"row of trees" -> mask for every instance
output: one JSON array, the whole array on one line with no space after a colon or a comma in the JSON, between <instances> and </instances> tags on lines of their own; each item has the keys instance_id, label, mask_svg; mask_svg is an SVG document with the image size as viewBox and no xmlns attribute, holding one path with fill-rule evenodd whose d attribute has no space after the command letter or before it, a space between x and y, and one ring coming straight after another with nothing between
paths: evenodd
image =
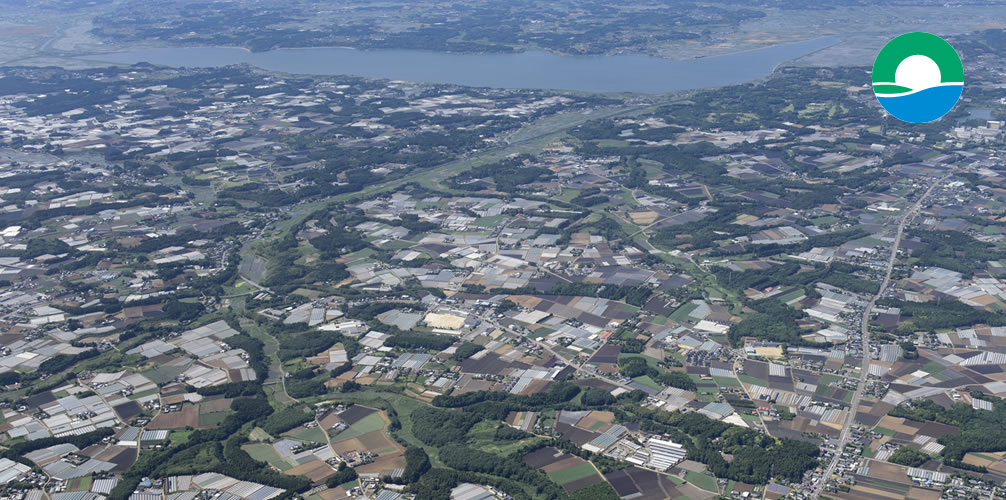
<instances>
[{"instance_id":1,"label":"row of trees","mask_svg":"<svg viewBox=\"0 0 1006 500\"><path fill-rule=\"evenodd\" d=\"M954 426L961 430L958 435L948 434L940 437L937 441L945 447L940 454L946 463L959 466L965 454L972 452L991 452L1006 451L1006 436L1001 431L1003 423L1006 422L1006 402L997 397L981 393L973 393L972 396L992 402L994 407L992 411L974 409L970 404L956 403L948 409L930 400L913 400L907 405L897 406L889 411L890 415L920 422L932 421Z\"/></svg>"},{"instance_id":2,"label":"row of trees","mask_svg":"<svg viewBox=\"0 0 1006 500\"><path fill-rule=\"evenodd\" d=\"M460 362L469 358L473 355L483 350L485 346L469 342L465 342L457 348L455 352L451 355L451 359Z\"/></svg>"},{"instance_id":3,"label":"row of trees","mask_svg":"<svg viewBox=\"0 0 1006 500\"><path fill-rule=\"evenodd\" d=\"M919 258L918 265L939 267L959 272L966 278L970 278L975 270L983 268L988 262L1006 257L1006 252L996 249L992 244L979 241L962 232L954 231L937 231L915 230L911 234L927 245L913 252L913 257Z\"/></svg>"},{"instance_id":4,"label":"row of trees","mask_svg":"<svg viewBox=\"0 0 1006 500\"><path fill-rule=\"evenodd\" d=\"M127 500L143 477L161 477L175 473L216 472L236 478L299 492L306 491L312 482L304 477L286 475L275 471L266 464L253 459L239 447L247 437L239 432L245 424L262 421L275 412L265 397L235 399L231 404L232 413L216 428L193 431L188 440L164 449L149 451L140 455L137 461L132 465L108 496L113 500Z\"/></svg>"},{"instance_id":5,"label":"row of trees","mask_svg":"<svg viewBox=\"0 0 1006 500\"><path fill-rule=\"evenodd\" d=\"M901 323L897 329L906 333L922 330L933 332L940 329L953 328L984 324L995 326L1006 325L1006 316L996 313L972 307L958 301L950 299L923 303L903 301L891 298L883 298L878 300L878 304L888 307L899 307L901 311Z\"/></svg>"},{"instance_id":6,"label":"row of trees","mask_svg":"<svg viewBox=\"0 0 1006 500\"><path fill-rule=\"evenodd\" d=\"M427 349L440 351L448 348L455 342L454 338L449 336L430 333L407 332L402 332L396 334L385 340L384 346L394 347L398 347L406 349Z\"/></svg>"},{"instance_id":7,"label":"row of trees","mask_svg":"<svg viewBox=\"0 0 1006 500\"><path fill-rule=\"evenodd\" d=\"M579 296L596 297L625 302L638 307L642 307L654 292L651 288L644 286L631 286L601 285L579 282L581 283L557 283L549 290L548 294L556 295Z\"/></svg>"},{"instance_id":8,"label":"row of trees","mask_svg":"<svg viewBox=\"0 0 1006 500\"><path fill-rule=\"evenodd\" d=\"M621 356L618 361L619 370L622 375L632 378L643 376L648 376L655 381L663 385L691 391L697 391L697 384L686 373L674 371L661 372L655 368L648 366L645 358L638 356Z\"/></svg>"},{"instance_id":9,"label":"row of trees","mask_svg":"<svg viewBox=\"0 0 1006 500\"><path fill-rule=\"evenodd\" d=\"M562 499L566 497L565 491L541 472L533 469L523 462L520 456L511 456L503 457L471 448L460 444L453 443L441 447L439 455L444 464L454 469L462 471L482 473L505 478L534 488L537 494L549 499Z\"/></svg>"},{"instance_id":10,"label":"row of trees","mask_svg":"<svg viewBox=\"0 0 1006 500\"><path fill-rule=\"evenodd\" d=\"M929 455L922 452L905 447L902 447L897 449L894 453L889 456L887 460L892 463L913 467L917 467L932 459Z\"/></svg>"},{"instance_id":11,"label":"row of trees","mask_svg":"<svg viewBox=\"0 0 1006 500\"><path fill-rule=\"evenodd\" d=\"M758 290L783 285L810 287L819 282L826 283L855 293L868 294L875 294L879 288L879 284L875 281L860 278L849 272L840 270L846 268L840 262L834 265L811 268L807 268L797 263L789 262L779 265L774 265L766 269L756 270L734 271L725 267L718 266L713 270L719 283L738 292L751 288Z\"/></svg>"},{"instance_id":12,"label":"row of trees","mask_svg":"<svg viewBox=\"0 0 1006 500\"><path fill-rule=\"evenodd\" d=\"M819 449L815 444L791 439L780 439L749 429L710 419L697 413L668 412L631 405L614 410L620 421L638 422L643 430L667 435L677 442L683 443L688 452L688 458L707 464L710 470L717 477L758 484L765 484L773 477L780 477L798 483L805 472L818 466ZM733 457L728 463L724 458L724 454Z\"/></svg>"},{"instance_id":13,"label":"row of trees","mask_svg":"<svg viewBox=\"0 0 1006 500\"><path fill-rule=\"evenodd\" d=\"M554 173L547 168L524 165L534 158L529 155L519 155L501 161L476 167L449 179L448 183L452 189L476 191L489 187L479 179L491 179L496 191L508 193L514 193L520 190L525 186L534 182L548 180L555 177Z\"/></svg>"},{"instance_id":14,"label":"row of trees","mask_svg":"<svg viewBox=\"0 0 1006 500\"><path fill-rule=\"evenodd\" d=\"M275 436L313 420L312 416L303 405L293 405L285 408L268 416L260 426L266 433Z\"/></svg>"},{"instance_id":15,"label":"row of trees","mask_svg":"<svg viewBox=\"0 0 1006 500\"><path fill-rule=\"evenodd\" d=\"M747 302L748 307L756 311L746 316L740 323L731 326L728 332L728 337L732 345L739 346L745 336L795 345L814 345L800 336L805 333L795 321L806 314L801 311L791 308L774 297Z\"/></svg>"}]
</instances>

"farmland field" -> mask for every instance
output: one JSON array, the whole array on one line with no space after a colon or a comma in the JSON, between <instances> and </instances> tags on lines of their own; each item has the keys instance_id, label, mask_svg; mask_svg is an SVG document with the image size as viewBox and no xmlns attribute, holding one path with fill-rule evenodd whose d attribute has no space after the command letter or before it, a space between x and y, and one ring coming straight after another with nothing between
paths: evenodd
<instances>
[{"instance_id":1,"label":"farmland field","mask_svg":"<svg viewBox=\"0 0 1006 500\"><path fill-rule=\"evenodd\" d=\"M563 485L596 474L596 471L590 463L584 463L573 467L556 471L548 474L549 478L558 484Z\"/></svg>"},{"instance_id":2,"label":"farmland field","mask_svg":"<svg viewBox=\"0 0 1006 500\"><path fill-rule=\"evenodd\" d=\"M242 448L255 460L266 462L282 471L285 471L291 468L291 465L279 455L271 445L262 443L244 445Z\"/></svg>"},{"instance_id":3,"label":"farmland field","mask_svg":"<svg viewBox=\"0 0 1006 500\"><path fill-rule=\"evenodd\" d=\"M225 412L221 412L203 413L198 416L199 424L200 427L208 427L217 426L225 420L230 413L229 410Z\"/></svg>"},{"instance_id":4,"label":"farmland field","mask_svg":"<svg viewBox=\"0 0 1006 500\"><path fill-rule=\"evenodd\" d=\"M704 474L703 474L690 471L686 473L685 480L704 490L712 492L718 492L718 487L716 479L714 477Z\"/></svg>"},{"instance_id":5,"label":"farmland field","mask_svg":"<svg viewBox=\"0 0 1006 500\"><path fill-rule=\"evenodd\" d=\"M285 435L301 441L310 442L325 443L326 441L324 433L320 428L316 426L311 428L306 428L301 426L284 434Z\"/></svg>"},{"instance_id":6,"label":"farmland field","mask_svg":"<svg viewBox=\"0 0 1006 500\"><path fill-rule=\"evenodd\" d=\"M347 429L337 434L331 441L337 442L354 438L367 433L383 429L386 424L385 418L379 413L374 413L365 417L352 425Z\"/></svg>"},{"instance_id":7,"label":"farmland field","mask_svg":"<svg viewBox=\"0 0 1006 500\"><path fill-rule=\"evenodd\" d=\"M170 382L176 377L185 371L189 367L185 366L179 366L163 365L143 373L143 375L155 383L162 384Z\"/></svg>"},{"instance_id":8,"label":"farmland field","mask_svg":"<svg viewBox=\"0 0 1006 500\"><path fill-rule=\"evenodd\" d=\"M201 425L197 407L193 406L186 406L180 411L169 413L161 413L154 417L148 425L147 429L168 429L183 428L188 426L197 427Z\"/></svg>"}]
</instances>

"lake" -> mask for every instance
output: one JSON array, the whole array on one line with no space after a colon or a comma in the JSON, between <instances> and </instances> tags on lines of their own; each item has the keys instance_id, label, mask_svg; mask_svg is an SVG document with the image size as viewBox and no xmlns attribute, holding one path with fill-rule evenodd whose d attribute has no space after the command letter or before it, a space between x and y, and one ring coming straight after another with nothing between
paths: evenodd
<instances>
[{"instance_id":1,"label":"lake","mask_svg":"<svg viewBox=\"0 0 1006 500\"><path fill-rule=\"evenodd\" d=\"M963 123L969 120L977 119L984 120L992 120L993 116L992 114L993 110L990 108L967 108L968 116L957 119L957 123Z\"/></svg>"},{"instance_id":2,"label":"lake","mask_svg":"<svg viewBox=\"0 0 1006 500\"><path fill-rule=\"evenodd\" d=\"M682 90L714 87L750 81L767 76L781 63L839 43L839 37L830 36L821 38L718 56L683 60L670 60L641 55L561 56L546 52L534 51L511 54L462 54L409 50L360 50L341 48L280 49L256 53L238 48L161 48L82 56L86 60L121 64L148 63L173 67L213 67L245 63L267 70L299 74L328 75L353 75L371 78L464 85L477 87L558 89L594 92L629 92L659 94Z\"/></svg>"}]
</instances>

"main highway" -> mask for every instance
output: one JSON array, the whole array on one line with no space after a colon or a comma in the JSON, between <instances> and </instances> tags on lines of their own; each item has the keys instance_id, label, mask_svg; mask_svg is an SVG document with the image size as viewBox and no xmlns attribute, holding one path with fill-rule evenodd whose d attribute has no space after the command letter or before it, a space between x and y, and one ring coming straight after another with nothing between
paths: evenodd
<instances>
[{"instance_id":1,"label":"main highway","mask_svg":"<svg viewBox=\"0 0 1006 500\"><path fill-rule=\"evenodd\" d=\"M857 388L850 402L850 407L844 423L843 428L831 459L826 469L813 486L811 497L818 498L823 491L829 479L834 473L846 444L848 443L855 420L856 411L866 386L871 358L869 323L872 311L876 303L884 294L888 286L897 257L904 230L918 213L924 203L937 187L941 186L952 174L947 174L931 184L925 192L900 219L883 280L877 292L871 299L864 310L861 321L861 335L863 360Z\"/></svg>"}]
</instances>

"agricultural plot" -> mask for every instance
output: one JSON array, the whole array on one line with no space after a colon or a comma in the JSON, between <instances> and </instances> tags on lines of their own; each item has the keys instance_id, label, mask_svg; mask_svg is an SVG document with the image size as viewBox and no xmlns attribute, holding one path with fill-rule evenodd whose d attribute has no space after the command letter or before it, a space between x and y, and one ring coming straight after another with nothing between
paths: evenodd
<instances>
[{"instance_id":1,"label":"agricultural plot","mask_svg":"<svg viewBox=\"0 0 1006 500\"><path fill-rule=\"evenodd\" d=\"M309 478L315 483L321 483L329 476L333 475L335 471L326 462L316 459L314 459L285 471L287 475L304 476Z\"/></svg>"},{"instance_id":2,"label":"agricultural plot","mask_svg":"<svg viewBox=\"0 0 1006 500\"><path fill-rule=\"evenodd\" d=\"M205 402L198 405L199 416L198 419L200 427L214 427L221 424L231 412L230 408L232 400L223 398Z\"/></svg>"},{"instance_id":3,"label":"agricultural plot","mask_svg":"<svg viewBox=\"0 0 1006 500\"><path fill-rule=\"evenodd\" d=\"M716 478L705 474L690 471L686 473L685 480L690 483L704 490L716 493L719 491Z\"/></svg>"},{"instance_id":4,"label":"agricultural plot","mask_svg":"<svg viewBox=\"0 0 1006 500\"><path fill-rule=\"evenodd\" d=\"M721 377L714 376L713 379L718 387L740 387L740 383L735 378Z\"/></svg>"},{"instance_id":5,"label":"agricultural plot","mask_svg":"<svg viewBox=\"0 0 1006 500\"><path fill-rule=\"evenodd\" d=\"M284 436L299 440L300 441L308 442L325 443L326 439L323 430L316 426L315 427L307 428L299 425L298 427L283 434Z\"/></svg>"},{"instance_id":6,"label":"agricultural plot","mask_svg":"<svg viewBox=\"0 0 1006 500\"><path fill-rule=\"evenodd\" d=\"M317 483L323 482L327 477L335 473L334 469L324 461L332 457L331 451L326 447L311 446L306 448L302 448L302 442L288 439L282 439L271 444L263 443L251 443L241 447L251 456L257 460L266 462L277 469L289 475L305 476Z\"/></svg>"},{"instance_id":7,"label":"agricultural plot","mask_svg":"<svg viewBox=\"0 0 1006 500\"><path fill-rule=\"evenodd\" d=\"M287 471L292 467L290 463L283 459L270 444L259 443L243 445L242 449L246 451L250 456L256 460L268 463L274 467L282 471Z\"/></svg>"},{"instance_id":8,"label":"agricultural plot","mask_svg":"<svg viewBox=\"0 0 1006 500\"><path fill-rule=\"evenodd\" d=\"M360 465L355 467L359 474L390 474L394 469L405 468L404 449L400 444L393 440L386 430L391 421L384 412L356 405L338 415L340 419L350 427L332 437L332 449L339 454L355 451L368 451L377 455L371 463Z\"/></svg>"},{"instance_id":9,"label":"agricultural plot","mask_svg":"<svg viewBox=\"0 0 1006 500\"><path fill-rule=\"evenodd\" d=\"M358 485L358 481L355 480L345 485L320 491L316 494L306 497L310 500L340 500L348 498L352 498L347 491Z\"/></svg>"},{"instance_id":10,"label":"agricultural plot","mask_svg":"<svg viewBox=\"0 0 1006 500\"><path fill-rule=\"evenodd\" d=\"M821 400L832 404L841 403L850 403L853 393L846 389L838 387L828 387L822 391L819 385L817 397L815 399Z\"/></svg>"},{"instance_id":11,"label":"agricultural plot","mask_svg":"<svg viewBox=\"0 0 1006 500\"><path fill-rule=\"evenodd\" d=\"M671 477L649 470L633 466L607 474L605 478L612 486L621 498L631 498L645 500L663 500L669 498L676 499L683 498L704 500L713 498L716 494L700 489L689 483L680 484Z\"/></svg>"},{"instance_id":12,"label":"agricultural plot","mask_svg":"<svg viewBox=\"0 0 1006 500\"><path fill-rule=\"evenodd\" d=\"M686 322L689 318L689 314L699 307L697 304L690 302L683 305L676 310L669 317L670 320L680 323Z\"/></svg>"},{"instance_id":13,"label":"agricultural plot","mask_svg":"<svg viewBox=\"0 0 1006 500\"><path fill-rule=\"evenodd\" d=\"M201 427L214 427L219 425L226 419L230 412L213 412L211 413L200 413L198 417L198 425Z\"/></svg>"},{"instance_id":14,"label":"agricultural plot","mask_svg":"<svg viewBox=\"0 0 1006 500\"><path fill-rule=\"evenodd\" d=\"M143 375L152 381L158 384L165 384L174 380L177 376L182 374L188 367L188 363L180 364L164 364L143 373Z\"/></svg>"},{"instance_id":15,"label":"agricultural plot","mask_svg":"<svg viewBox=\"0 0 1006 500\"><path fill-rule=\"evenodd\" d=\"M155 416L147 426L148 429L174 429L189 427L201 427L199 412L197 406L186 406L180 411L165 413L161 413Z\"/></svg>"},{"instance_id":16,"label":"agricultural plot","mask_svg":"<svg viewBox=\"0 0 1006 500\"><path fill-rule=\"evenodd\" d=\"M519 429L526 431L528 431L532 429L537 418L537 412L511 412L508 416L505 421L507 424Z\"/></svg>"},{"instance_id":17,"label":"agricultural plot","mask_svg":"<svg viewBox=\"0 0 1006 500\"><path fill-rule=\"evenodd\" d=\"M249 439L255 441L271 441L273 438L267 432L260 428L256 426L249 435Z\"/></svg>"},{"instance_id":18,"label":"agricultural plot","mask_svg":"<svg viewBox=\"0 0 1006 500\"><path fill-rule=\"evenodd\" d=\"M634 381L658 391L662 390L664 388L647 375L636 377L633 379Z\"/></svg>"},{"instance_id":19,"label":"agricultural plot","mask_svg":"<svg viewBox=\"0 0 1006 500\"><path fill-rule=\"evenodd\" d=\"M96 457L100 460L105 460L117 464L110 472L125 472L137 459L137 450L134 448L127 448L119 446L112 446L107 449L109 455L101 454Z\"/></svg>"},{"instance_id":20,"label":"agricultural plot","mask_svg":"<svg viewBox=\"0 0 1006 500\"><path fill-rule=\"evenodd\" d=\"M500 456L508 456L525 446L542 439L537 437L530 437L518 440L502 440L495 438L498 424L491 421L483 421L473 427L468 434L468 442L471 447L482 451Z\"/></svg>"},{"instance_id":21,"label":"agricultural plot","mask_svg":"<svg viewBox=\"0 0 1006 500\"><path fill-rule=\"evenodd\" d=\"M67 491L89 491L91 487L93 480L93 476L89 475L70 480L67 485Z\"/></svg>"},{"instance_id":22,"label":"agricultural plot","mask_svg":"<svg viewBox=\"0 0 1006 500\"><path fill-rule=\"evenodd\" d=\"M122 420L126 421L140 414L143 410L141 406L133 400L116 406L113 408L116 413Z\"/></svg>"},{"instance_id":23,"label":"agricultural plot","mask_svg":"<svg viewBox=\"0 0 1006 500\"><path fill-rule=\"evenodd\" d=\"M526 464L543 472L552 480L568 491L575 491L604 481L592 464L577 456L564 453L552 447L546 447L528 454L523 458Z\"/></svg>"},{"instance_id":24,"label":"agricultural plot","mask_svg":"<svg viewBox=\"0 0 1006 500\"><path fill-rule=\"evenodd\" d=\"M372 414L377 413L377 410L376 410L359 405L353 405L337 415L340 420L351 426L360 420Z\"/></svg>"},{"instance_id":25,"label":"agricultural plot","mask_svg":"<svg viewBox=\"0 0 1006 500\"><path fill-rule=\"evenodd\" d=\"M559 484L564 486L573 482L592 477L596 477L596 471L590 463L585 462L574 466L565 468L560 468L553 472L548 474L549 478ZM593 484L600 481L593 481L589 484Z\"/></svg>"},{"instance_id":26,"label":"agricultural plot","mask_svg":"<svg viewBox=\"0 0 1006 500\"><path fill-rule=\"evenodd\" d=\"M169 439L172 444L180 444L188 442L189 439L193 431L184 430L182 431L172 431L169 435Z\"/></svg>"},{"instance_id":27,"label":"agricultural plot","mask_svg":"<svg viewBox=\"0 0 1006 500\"><path fill-rule=\"evenodd\" d=\"M855 475L856 483L849 492L839 494L838 498L913 498L921 500L938 500L940 496L940 490L923 488L915 486L905 472L905 468L897 465L871 460L869 464L869 475Z\"/></svg>"},{"instance_id":28,"label":"agricultural plot","mask_svg":"<svg viewBox=\"0 0 1006 500\"><path fill-rule=\"evenodd\" d=\"M987 468L1000 461L1002 453L967 453L964 458L963 461L968 464Z\"/></svg>"},{"instance_id":29,"label":"agricultural plot","mask_svg":"<svg viewBox=\"0 0 1006 500\"><path fill-rule=\"evenodd\" d=\"M594 432L603 432L610 428L615 419L615 415L611 412L607 411L593 411L576 423L576 426Z\"/></svg>"},{"instance_id":30,"label":"agricultural plot","mask_svg":"<svg viewBox=\"0 0 1006 500\"><path fill-rule=\"evenodd\" d=\"M750 385L759 385L765 387L769 386L767 380L754 377L745 373L746 374L738 374L737 377L742 383Z\"/></svg>"},{"instance_id":31,"label":"agricultural plot","mask_svg":"<svg viewBox=\"0 0 1006 500\"><path fill-rule=\"evenodd\" d=\"M198 407L200 414L223 412L227 411L231 408L232 399L224 398L201 402Z\"/></svg>"},{"instance_id":32,"label":"agricultural plot","mask_svg":"<svg viewBox=\"0 0 1006 500\"><path fill-rule=\"evenodd\" d=\"M356 438L365 434L380 430L384 428L386 424L385 417L378 413L373 413L350 425L347 429L340 432L332 438L333 443L339 442Z\"/></svg>"}]
</instances>

